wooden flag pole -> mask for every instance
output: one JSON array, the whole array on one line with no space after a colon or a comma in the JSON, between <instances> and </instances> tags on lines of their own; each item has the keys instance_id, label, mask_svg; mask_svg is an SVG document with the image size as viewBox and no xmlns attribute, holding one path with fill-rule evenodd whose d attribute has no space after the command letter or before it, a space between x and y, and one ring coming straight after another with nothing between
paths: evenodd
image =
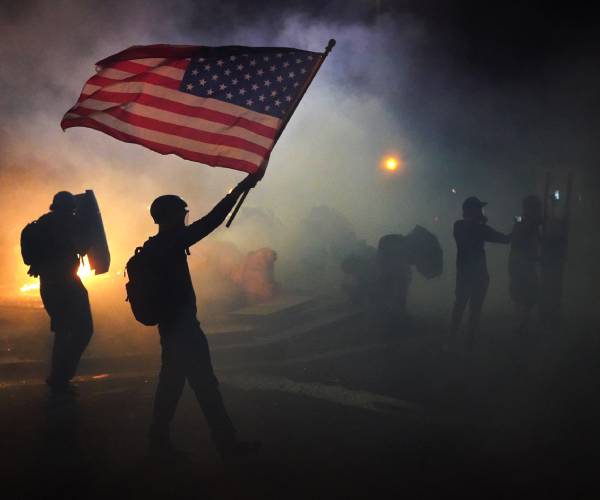
<instances>
[{"instance_id":1,"label":"wooden flag pole","mask_svg":"<svg viewBox=\"0 0 600 500\"><path fill-rule=\"evenodd\" d=\"M283 119L283 123L276 136L274 141L273 148L283 132L289 121L313 80L319 70L325 59L329 54L335 45L336 43L335 39L330 39L322 57L310 76L306 81L298 97L295 101L293 105L288 111ZM232 213L225 227L230 227L246 197L250 190L246 190L242 195ZM261 168L263 171L263 176L268 163L268 157Z\"/></svg>"}]
</instances>

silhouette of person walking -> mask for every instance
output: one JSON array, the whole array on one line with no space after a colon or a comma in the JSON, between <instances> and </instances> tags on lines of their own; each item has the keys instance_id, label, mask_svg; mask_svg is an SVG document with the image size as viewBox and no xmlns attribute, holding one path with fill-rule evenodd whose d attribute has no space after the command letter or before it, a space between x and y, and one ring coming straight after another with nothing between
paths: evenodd
<instances>
[{"instance_id":1,"label":"silhouette of person walking","mask_svg":"<svg viewBox=\"0 0 600 500\"><path fill-rule=\"evenodd\" d=\"M451 336L455 340L460 326L465 308L469 304L470 312L468 328L467 345L472 346L479 329L482 308L489 284L489 277L484 246L485 242L509 244L511 235L506 235L499 232L487 225L487 218L483 213L483 208L488 203L480 201L477 197L469 197L463 203L463 219L455 222L453 232L457 247L457 258L456 262L457 270L456 278L455 301L452 313Z\"/></svg>"},{"instance_id":2,"label":"silhouette of person walking","mask_svg":"<svg viewBox=\"0 0 600 500\"><path fill-rule=\"evenodd\" d=\"M522 335L526 335L532 309L539 302L540 282L539 276L540 248L541 240L540 229L542 222L542 203L539 197L531 195L524 198L522 202L522 218L514 224L512 234L508 268L510 281L509 291L511 297L515 304L518 318L518 332Z\"/></svg>"},{"instance_id":3,"label":"silhouette of person walking","mask_svg":"<svg viewBox=\"0 0 600 500\"><path fill-rule=\"evenodd\" d=\"M159 227L158 234L144 243L144 251L149 251L160 271L159 280L161 306L159 313L158 326L162 351L162 364L154 402L153 419L149 433L150 453L160 455L171 454L175 452L170 440L169 429L185 384L186 379L193 390L207 420L213 440L222 456L236 456L249 454L258 450L259 444L236 440L236 431L224 406L217 379L213 371L207 340L197 319L196 298L187 262L190 247L208 235L222 223L244 191L255 186L259 178L256 174L247 177L216 205L208 214L189 225L186 225L187 203L176 195L164 195L155 199L151 205L150 214Z\"/></svg>"},{"instance_id":4,"label":"silhouette of person walking","mask_svg":"<svg viewBox=\"0 0 600 500\"><path fill-rule=\"evenodd\" d=\"M412 279L411 265L413 261L410 251L408 238L400 234L389 234L380 238L378 245L376 263L378 302L385 317L395 326L407 323L407 314L406 307L409 289Z\"/></svg>"},{"instance_id":5,"label":"silhouette of person walking","mask_svg":"<svg viewBox=\"0 0 600 500\"><path fill-rule=\"evenodd\" d=\"M35 222L37 235L34 252L37 256L28 273L40 277L40 292L43 304L51 319L51 329L55 335L52 353L51 370L46 382L54 392L75 392L75 388L70 382L76 372L81 357L93 334L93 324L88 294L77 273L79 265L79 257L86 253L85 231L79 225L75 214L76 204L74 195L62 190L54 196L49 213L43 215Z\"/></svg>"}]
</instances>

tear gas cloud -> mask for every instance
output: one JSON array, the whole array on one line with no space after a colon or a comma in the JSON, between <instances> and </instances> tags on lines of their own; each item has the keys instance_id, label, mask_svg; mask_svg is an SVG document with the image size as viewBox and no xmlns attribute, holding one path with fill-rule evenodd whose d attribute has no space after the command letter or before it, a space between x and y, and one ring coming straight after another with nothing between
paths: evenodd
<instances>
[{"instance_id":1,"label":"tear gas cloud","mask_svg":"<svg viewBox=\"0 0 600 500\"><path fill-rule=\"evenodd\" d=\"M260 16L235 3L207 2L177 2L173 5L145 2L61 2L32 2L3 8L0 79L3 119L0 130L0 282L3 294L17 289L27 277L19 256L19 233L23 226L46 211L55 191L94 189L101 208L113 259L112 272L120 271L135 247L156 231L147 208L158 194L176 193L188 202L192 219L206 213L245 174L227 169L214 169L172 156L163 156L89 129L75 128L63 133L58 125L64 112L76 101L84 81L92 74L95 62L128 46L155 43L179 43L213 45L281 45L322 52L329 38L337 38L337 45L316 78L275 149L265 178L252 193L231 229L220 228L210 240L233 243L241 253L268 246L278 251L277 278L288 289L302 288L301 276L318 260L319 251L346 242L348 250L375 244L381 235L392 232L406 233L418 222L438 235L445 250L446 274L434 283L415 282L413 300L424 308L438 307L443 313L451 306L454 250L450 231L464 198L473 193L490 202L488 214L495 228L508 232L523 196L536 189L543 169L566 164L574 168L591 164L592 148L572 127L570 110L583 119L574 128L590 125L586 89L592 88L589 77L577 96L564 97L584 79L579 69L588 66L584 54L577 61L565 57L542 82L509 83L477 76L454 64L452 52L444 49L445 40L417 15L387 11L376 12L362 2L348 5L345 15L335 15L336 9L265 8ZM491 295L506 306L506 247L489 251L494 283ZM201 280L200 301L223 285L202 279L203 266L191 263L197 280ZM378 168L382 158L391 153L401 156L403 168L391 174ZM337 261L330 263L322 286L335 287L340 268ZM196 254L210 254L210 241L199 243ZM552 101L553 113L545 108Z\"/></svg>"}]
</instances>

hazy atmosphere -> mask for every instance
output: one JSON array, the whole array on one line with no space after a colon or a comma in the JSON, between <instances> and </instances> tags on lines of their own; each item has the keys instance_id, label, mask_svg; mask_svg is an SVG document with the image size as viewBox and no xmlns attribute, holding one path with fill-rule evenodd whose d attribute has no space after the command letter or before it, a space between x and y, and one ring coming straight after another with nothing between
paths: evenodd
<instances>
[{"instance_id":1,"label":"hazy atmosphere","mask_svg":"<svg viewBox=\"0 0 600 500\"><path fill-rule=\"evenodd\" d=\"M242 175L235 171L210 168L171 156L162 156L89 129L60 130L59 120L77 97L84 81L92 74L95 62L128 46L156 43L276 45L322 51L329 38L336 38L337 45L308 92L275 149L264 181L253 191L234 226L218 230L215 239L235 242L244 252L269 245L279 253L278 269L283 279L300 264L299 257L313 246L328 247L327 235L313 235L304 223L313 208L325 206L346 222L357 238L375 246L380 236L392 232L406 233L417 223L434 232L443 242L447 271L451 272L454 255L451 228L464 198L474 194L489 203L487 214L498 229L508 232L523 195L540 189L546 171L577 169L576 185L583 186L593 171L596 147L592 132L597 119L594 104L599 72L592 65L594 45L585 46L586 32L566 35L559 43L560 29L551 35L557 49L550 59L537 40L523 53L517 45L495 50L493 39L471 40L488 26L496 31L494 19L520 26L505 13L496 19L492 13L478 26L453 38L453 29L434 14L444 7L401 8L375 2L338 3L325 7L294 5L265 9L259 16L243 5L202 2L202 10L212 16L200 16L195 2L175 2L164 8L157 3L25 2L5 5L2 17L2 123L1 140L2 218L2 291L9 294L23 284L24 268L19 261L18 236L23 225L47 208L55 191L94 189L101 206L115 270L121 270L134 248L156 230L147 212L150 201L160 194L175 193L189 202L192 220L213 205ZM391 175L380 168L381 160L390 153L401 157L401 168ZM504 253L498 259L500 280L504 275ZM489 259L496 264L494 250Z\"/></svg>"},{"instance_id":2,"label":"hazy atmosphere","mask_svg":"<svg viewBox=\"0 0 600 500\"><path fill-rule=\"evenodd\" d=\"M552 8L542 3L355 0L270 2L216 1L0 1L0 294L0 366L6 365L7 382L0 371L0 395L21 381L39 393L52 339L40 297L38 278L30 277L21 256L20 235L25 225L49 211L54 193L95 191L112 259L108 274L82 275L93 313L94 333L80 377L107 377L116 388L122 375L137 386L118 398L141 401L122 428L138 438L131 450L141 449L152 400L143 384L154 384L159 345L157 333L136 321L126 300L124 269L129 258L158 228L150 216L150 203L161 194L176 194L188 203L189 223L203 216L247 175L243 171L214 167L155 152L82 126L61 130L61 118L76 102L96 63L133 45L168 45L288 47L322 53L332 37L336 42L273 150L264 178L250 192L231 228L222 227L190 249L188 261L198 303L199 319L208 336L216 371L243 432L255 434L267 450L264 467L312 461L284 439L288 430L299 440L318 439L314 427L293 433L292 417L311 407L318 421L330 412L309 405L314 399L331 405L331 427L355 410L334 451L313 451L322 463L341 464L344 446L358 471L361 457L381 457L373 483L386 484L383 471L397 459L426 482L430 470L450 481L443 473L470 431L455 422L479 422L479 411L494 414L478 432L488 437L501 427L509 438L490 437L485 452L464 450L457 463L502 463L516 448L529 460L556 444L559 415L546 427L536 425L541 414L564 415L546 400L554 382L589 377L571 367L598 352L599 206L598 136L600 111L597 19L587 7L572 5ZM538 195L548 213L568 227L559 293L563 321L550 340L523 349L512 336L516 319L508 266L510 245L485 244L490 281L481 323L486 338L482 352L465 358L449 356L444 343L455 299L457 246L452 232L467 197L483 199L488 224L500 233L511 234L526 195ZM374 272L380 238L390 234L406 235L418 224L436 236L443 252L443 271L426 280L421 269L408 270L406 310L400 325L391 326L378 308L352 294L360 268ZM112 396L90 396L81 388L82 413ZM209 497L261 498L255 489L247 496L212 488ZM400 452L405 440L420 451L417 466ZM404 433L388 449L382 445L392 428ZM595 401L595 391L588 387L574 405ZM365 430L365 449L353 448L356 430ZM406 421L388 415L391 405L411 414ZM282 485L267 490L275 498L292 498ZM208 430L189 439L198 446L209 443ZM331 484L307 465L316 487ZM229 472L208 470L209 484ZM325 486L328 499L345 496L333 487ZM273 390L291 399L272 401ZM20 418L17 407L2 418ZM530 484L521 471L515 480ZM184 400L182 413L195 403Z\"/></svg>"}]
</instances>

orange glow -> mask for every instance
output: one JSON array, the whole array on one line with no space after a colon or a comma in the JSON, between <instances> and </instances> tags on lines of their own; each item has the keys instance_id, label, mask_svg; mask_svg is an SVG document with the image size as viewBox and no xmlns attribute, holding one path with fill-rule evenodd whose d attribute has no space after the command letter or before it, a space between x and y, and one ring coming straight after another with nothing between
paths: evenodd
<instances>
[{"instance_id":1,"label":"orange glow","mask_svg":"<svg viewBox=\"0 0 600 500\"><path fill-rule=\"evenodd\" d=\"M392 173L400 172L403 168L404 164L402 160L399 155L395 154L390 154L383 157L380 163L381 168L385 171Z\"/></svg>"},{"instance_id":2,"label":"orange glow","mask_svg":"<svg viewBox=\"0 0 600 500\"><path fill-rule=\"evenodd\" d=\"M95 281L99 279L105 279L109 277L109 274L105 274L97 276L95 275L95 271L91 268L88 257L84 255L83 261L79 266L77 274L84 282L88 283L91 281ZM40 287L39 281L36 282L26 283L22 285L19 289L21 293L26 294L36 292ZM122 274L117 272L116 275Z\"/></svg>"},{"instance_id":3,"label":"orange glow","mask_svg":"<svg viewBox=\"0 0 600 500\"><path fill-rule=\"evenodd\" d=\"M39 282L36 282L32 283L27 283L20 287L20 292L25 293L31 292L39 289L41 287L40 286Z\"/></svg>"},{"instance_id":4,"label":"orange glow","mask_svg":"<svg viewBox=\"0 0 600 500\"><path fill-rule=\"evenodd\" d=\"M96 380L108 378L111 376L107 373L102 373L104 374L100 374L94 375L91 377L93 380Z\"/></svg>"},{"instance_id":5,"label":"orange glow","mask_svg":"<svg viewBox=\"0 0 600 500\"><path fill-rule=\"evenodd\" d=\"M84 279L95 275L95 271L92 270L87 256L84 256L77 272L77 275L82 279Z\"/></svg>"},{"instance_id":6,"label":"orange glow","mask_svg":"<svg viewBox=\"0 0 600 500\"><path fill-rule=\"evenodd\" d=\"M396 158L390 157L385 161L385 165L386 169L390 171L394 171L397 170L398 166L398 162Z\"/></svg>"}]
</instances>

